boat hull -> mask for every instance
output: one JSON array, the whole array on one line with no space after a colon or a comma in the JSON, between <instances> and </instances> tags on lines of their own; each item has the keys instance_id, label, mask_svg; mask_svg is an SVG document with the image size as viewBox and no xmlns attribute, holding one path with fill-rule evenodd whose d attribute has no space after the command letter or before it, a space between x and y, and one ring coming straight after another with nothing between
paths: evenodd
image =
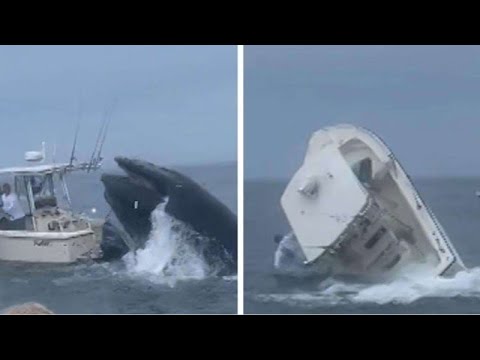
<instances>
[{"instance_id":1,"label":"boat hull","mask_svg":"<svg viewBox=\"0 0 480 360\"><path fill-rule=\"evenodd\" d=\"M349 125L341 125L317 131L311 138L304 163L289 183L281 199L282 206L301 249L305 267L313 268L320 273L326 273L334 275L363 276L379 279L388 279L411 270L426 272L435 275L450 276L466 268L439 222L420 196L409 177L391 151L380 138L368 130Z\"/></svg>"},{"instance_id":2,"label":"boat hull","mask_svg":"<svg viewBox=\"0 0 480 360\"><path fill-rule=\"evenodd\" d=\"M57 234L19 231L0 231L0 260L5 261L30 262L33 263L54 263L67 264L76 262L80 260L95 259L100 257L99 244L99 240L95 232L91 230L85 230L74 232Z\"/></svg>"}]
</instances>

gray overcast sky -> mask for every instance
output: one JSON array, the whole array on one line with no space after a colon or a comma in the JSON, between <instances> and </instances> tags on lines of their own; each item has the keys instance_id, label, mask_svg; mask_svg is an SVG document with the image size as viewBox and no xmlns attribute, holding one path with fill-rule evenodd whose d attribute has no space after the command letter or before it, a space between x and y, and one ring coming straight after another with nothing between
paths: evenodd
<instances>
[{"instance_id":1,"label":"gray overcast sky","mask_svg":"<svg viewBox=\"0 0 480 360\"><path fill-rule=\"evenodd\" d=\"M367 127L384 139L410 174L420 176L480 175L480 47L476 46L245 46L245 176L290 178L303 161L306 145L311 133L322 127L339 123L350 123Z\"/></svg>"},{"instance_id":2,"label":"gray overcast sky","mask_svg":"<svg viewBox=\"0 0 480 360\"><path fill-rule=\"evenodd\" d=\"M118 98L105 148L105 156L111 158L116 155L138 156L164 164L189 164L236 161L237 98L236 89L236 46L0 46L0 122L2 129L0 144L0 166L22 164L24 151L38 149L44 139L50 151L57 142L57 159L68 160L77 120L78 104L81 98L83 113L79 139L79 156L86 159L92 151L103 113Z\"/></svg>"}]
</instances>

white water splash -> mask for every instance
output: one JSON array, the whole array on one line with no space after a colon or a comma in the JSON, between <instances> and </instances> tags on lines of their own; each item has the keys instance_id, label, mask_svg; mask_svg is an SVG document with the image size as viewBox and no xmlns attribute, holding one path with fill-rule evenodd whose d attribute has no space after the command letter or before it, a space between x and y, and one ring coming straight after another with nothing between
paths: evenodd
<instances>
[{"instance_id":1,"label":"white water splash","mask_svg":"<svg viewBox=\"0 0 480 360\"><path fill-rule=\"evenodd\" d=\"M174 286L178 280L197 280L206 278L212 272L201 254L195 251L188 241L185 241L187 237L192 235L192 230L187 228L186 225L168 215L164 210L167 202L163 202L152 213L152 230L144 248L127 254L123 259L127 267L127 271L131 274L145 276L151 281Z\"/></svg>"},{"instance_id":2,"label":"white water splash","mask_svg":"<svg viewBox=\"0 0 480 360\"><path fill-rule=\"evenodd\" d=\"M475 268L468 270L459 272L453 278L436 277L419 275L402 278L388 284L381 284L375 285L362 289L353 297L353 301L358 302L373 302L378 304L395 303L408 304L420 299L428 297L439 298L449 298L459 296L480 298L480 268Z\"/></svg>"},{"instance_id":3,"label":"white water splash","mask_svg":"<svg viewBox=\"0 0 480 360\"><path fill-rule=\"evenodd\" d=\"M372 285L347 283L331 280L327 283L323 283L322 288L317 291L306 292L294 291L290 293L262 294L256 296L257 300L264 302L277 302L295 306L312 307L326 305L355 304L410 304L422 298L451 298L459 296L480 299L480 267L458 272L453 278L436 277L419 273L402 277L389 283Z\"/></svg>"},{"instance_id":4,"label":"white water splash","mask_svg":"<svg viewBox=\"0 0 480 360\"><path fill-rule=\"evenodd\" d=\"M294 233L290 233L285 235L279 243L274 255L274 265L277 270L281 271L285 271L294 272L301 271L305 268L304 263L306 259L297 240L293 234Z\"/></svg>"}]
</instances>

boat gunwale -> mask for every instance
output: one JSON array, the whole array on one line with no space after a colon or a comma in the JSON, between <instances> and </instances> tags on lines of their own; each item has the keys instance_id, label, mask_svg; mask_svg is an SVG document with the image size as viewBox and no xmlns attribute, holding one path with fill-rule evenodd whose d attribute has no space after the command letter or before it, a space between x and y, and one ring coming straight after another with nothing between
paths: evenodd
<instances>
[{"instance_id":1,"label":"boat gunwale","mask_svg":"<svg viewBox=\"0 0 480 360\"><path fill-rule=\"evenodd\" d=\"M37 239L53 241L60 241L67 240L80 237L87 235L94 235L95 231L91 229L85 229L81 230L68 232L40 232L17 230L0 230L0 242L6 238L24 239L26 240L33 239L31 238Z\"/></svg>"},{"instance_id":2,"label":"boat gunwale","mask_svg":"<svg viewBox=\"0 0 480 360\"><path fill-rule=\"evenodd\" d=\"M410 176L392 151L379 135L368 129L360 127L355 127L357 130L365 132L373 138L373 140L385 148L389 153L388 155L400 169L405 176L407 184L410 186L417 201L426 211L439 233L441 238L452 256L451 260L444 268L441 272L440 276L444 275L456 262L460 267L466 268L456 250L451 243L449 238L446 232L429 206L424 201L420 193L415 186Z\"/></svg>"}]
</instances>

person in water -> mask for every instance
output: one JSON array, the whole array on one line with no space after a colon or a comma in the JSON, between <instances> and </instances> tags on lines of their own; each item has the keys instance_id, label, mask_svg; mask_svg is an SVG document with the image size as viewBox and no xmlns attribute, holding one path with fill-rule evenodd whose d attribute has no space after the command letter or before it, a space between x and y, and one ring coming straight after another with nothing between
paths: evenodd
<instances>
[{"instance_id":1,"label":"person in water","mask_svg":"<svg viewBox=\"0 0 480 360\"><path fill-rule=\"evenodd\" d=\"M10 184L6 183L2 186L3 193L1 197L3 214L4 218L0 222L0 229L5 230L25 230L25 214L20 203L16 194L12 192Z\"/></svg>"}]
</instances>

